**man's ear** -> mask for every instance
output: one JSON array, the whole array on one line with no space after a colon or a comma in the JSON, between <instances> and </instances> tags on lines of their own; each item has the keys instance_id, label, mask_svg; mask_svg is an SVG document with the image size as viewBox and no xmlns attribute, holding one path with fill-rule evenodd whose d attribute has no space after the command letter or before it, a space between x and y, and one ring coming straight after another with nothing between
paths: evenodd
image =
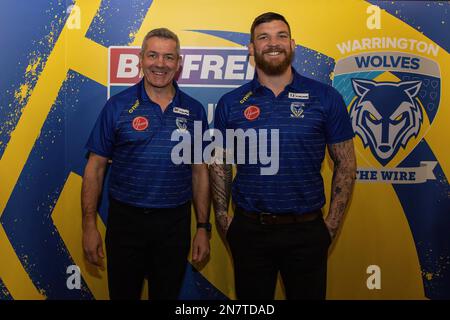
<instances>
[{"instance_id":1,"label":"man's ear","mask_svg":"<svg viewBox=\"0 0 450 320\"><path fill-rule=\"evenodd\" d=\"M139 54L139 65L138 63L139 69L139 77L142 78L144 74L143 74L142 59L143 61L142 54Z\"/></svg>"},{"instance_id":2,"label":"man's ear","mask_svg":"<svg viewBox=\"0 0 450 320\"><path fill-rule=\"evenodd\" d=\"M250 56L254 56L254 45L251 41L248 45L248 51Z\"/></svg>"},{"instance_id":3,"label":"man's ear","mask_svg":"<svg viewBox=\"0 0 450 320\"><path fill-rule=\"evenodd\" d=\"M296 46L295 41L294 39L291 39L291 47L292 51L295 51Z\"/></svg>"}]
</instances>

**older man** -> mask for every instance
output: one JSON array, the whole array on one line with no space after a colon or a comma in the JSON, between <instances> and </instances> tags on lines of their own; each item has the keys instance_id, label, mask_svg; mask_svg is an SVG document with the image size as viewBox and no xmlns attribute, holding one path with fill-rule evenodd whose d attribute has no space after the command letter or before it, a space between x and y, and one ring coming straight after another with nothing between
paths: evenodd
<instances>
[{"instance_id":1,"label":"older man","mask_svg":"<svg viewBox=\"0 0 450 320\"><path fill-rule=\"evenodd\" d=\"M178 297L184 276L191 238L190 233L191 199L195 207L198 226L193 242L193 262L203 262L209 253L209 189L208 170L206 164L174 164L171 160L171 151L177 142L171 140L172 131L181 129L193 133L194 121L201 121L206 131L207 119L203 106L178 88L174 78L181 65L179 38L168 29L162 28L150 31L143 40L140 56L140 66L144 76L140 82L109 99L95 124L86 146L90 153L83 179L82 194L83 224L83 246L87 260L99 266L104 256L101 237L96 226L96 213L108 159L112 160L109 190L110 203L107 226L106 241L107 264L110 299L140 299L144 276L149 278L149 299L174 299Z\"/></svg>"}]
</instances>

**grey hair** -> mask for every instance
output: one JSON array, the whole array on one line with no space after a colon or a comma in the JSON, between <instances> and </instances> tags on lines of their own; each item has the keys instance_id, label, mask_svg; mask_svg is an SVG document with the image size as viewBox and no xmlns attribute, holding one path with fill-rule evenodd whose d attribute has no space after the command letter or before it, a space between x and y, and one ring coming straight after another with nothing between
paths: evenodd
<instances>
[{"instance_id":1,"label":"grey hair","mask_svg":"<svg viewBox=\"0 0 450 320\"><path fill-rule=\"evenodd\" d=\"M140 54L142 56L143 56L145 49L147 40L153 37L155 37L174 40L176 43L176 49L178 57L180 54L180 44L178 36L173 32L170 30L166 28L158 28L152 30L147 33L142 43Z\"/></svg>"}]
</instances>

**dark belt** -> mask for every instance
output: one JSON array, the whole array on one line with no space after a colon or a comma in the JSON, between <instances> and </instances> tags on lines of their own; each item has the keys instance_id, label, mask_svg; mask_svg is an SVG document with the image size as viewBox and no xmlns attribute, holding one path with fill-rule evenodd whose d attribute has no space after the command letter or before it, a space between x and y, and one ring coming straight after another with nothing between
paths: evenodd
<instances>
[{"instance_id":1,"label":"dark belt","mask_svg":"<svg viewBox=\"0 0 450 320\"><path fill-rule=\"evenodd\" d=\"M190 209L191 205L191 202L189 201L183 204L176 207L162 208L152 208L138 207L122 202L111 197L109 197L110 207L114 206L115 207L121 208L129 212L132 212L138 214L148 214L164 212L177 211L181 210L185 207Z\"/></svg>"},{"instance_id":2,"label":"dark belt","mask_svg":"<svg viewBox=\"0 0 450 320\"><path fill-rule=\"evenodd\" d=\"M291 224L300 223L308 221L312 221L316 219L323 214L322 213L321 210L317 210L310 212L299 214L279 214L251 212L244 210L241 208L236 208L235 212L244 216L257 220L262 224Z\"/></svg>"}]
</instances>

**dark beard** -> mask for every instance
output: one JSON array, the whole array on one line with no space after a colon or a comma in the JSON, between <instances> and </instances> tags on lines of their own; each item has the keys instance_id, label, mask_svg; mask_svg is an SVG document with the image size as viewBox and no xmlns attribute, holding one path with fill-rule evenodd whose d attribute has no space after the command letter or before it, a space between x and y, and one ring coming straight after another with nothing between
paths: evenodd
<instances>
[{"instance_id":1,"label":"dark beard","mask_svg":"<svg viewBox=\"0 0 450 320\"><path fill-rule=\"evenodd\" d=\"M287 52L284 50L280 51L282 52L286 55L284 60L281 62L277 64L270 63L264 60L264 55L266 52L262 53L261 55L255 52L255 53L254 57L256 66L260 69L266 74L270 76L277 76L282 74L290 67L292 62L294 59L294 51Z\"/></svg>"}]
</instances>

